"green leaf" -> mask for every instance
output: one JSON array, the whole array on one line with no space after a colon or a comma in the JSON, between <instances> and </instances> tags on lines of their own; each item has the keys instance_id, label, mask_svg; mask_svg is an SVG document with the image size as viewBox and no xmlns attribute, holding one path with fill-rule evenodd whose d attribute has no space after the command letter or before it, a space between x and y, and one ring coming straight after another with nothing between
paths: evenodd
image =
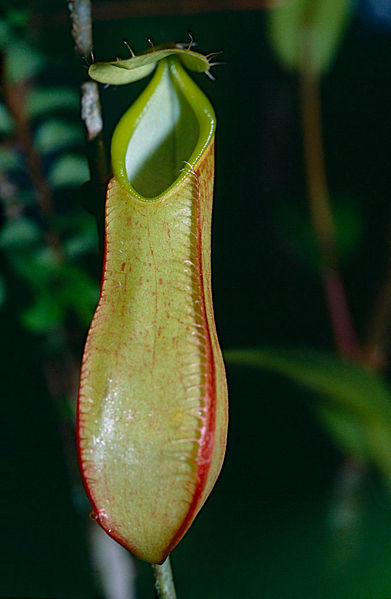
<instances>
[{"instance_id":1,"label":"green leaf","mask_svg":"<svg viewBox=\"0 0 391 599\"><path fill-rule=\"evenodd\" d=\"M6 48L11 41L12 41L13 37L10 25L7 18L7 20L3 18L1 19L0 20L0 48Z\"/></svg>"},{"instance_id":2,"label":"green leaf","mask_svg":"<svg viewBox=\"0 0 391 599\"><path fill-rule=\"evenodd\" d=\"M273 9L269 13L269 31L272 45L282 64L289 69L299 71L303 64L304 54L314 72L319 73L325 72L332 62L354 6L353 0L297 0L292 0L280 8Z\"/></svg>"},{"instance_id":3,"label":"green leaf","mask_svg":"<svg viewBox=\"0 0 391 599\"><path fill-rule=\"evenodd\" d=\"M8 250L12 250L29 247L39 241L41 234L39 227L31 220L25 217L14 219L7 221L1 230L0 235L0 248Z\"/></svg>"},{"instance_id":4,"label":"green leaf","mask_svg":"<svg viewBox=\"0 0 391 599\"><path fill-rule=\"evenodd\" d=\"M295 202L288 201L278 207L276 218L284 240L290 242L305 263L318 272L321 265L317 239L313 229L309 213ZM362 231L362 221L358 202L345 197L331 198L331 205L335 229L338 254L342 261L348 260L360 243Z\"/></svg>"},{"instance_id":5,"label":"green leaf","mask_svg":"<svg viewBox=\"0 0 391 599\"><path fill-rule=\"evenodd\" d=\"M49 181L52 186L57 188L71 186L78 186L88 181L90 175L87 161L85 157L80 155L68 154L70 155L64 155L57 159L50 170L49 175Z\"/></svg>"},{"instance_id":6,"label":"green leaf","mask_svg":"<svg viewBox=\"0 0 391 599\"><path fill-rule=\"evenodd\" d=\"M75 313L83 326L87 326L91 320L98 301L99 293L99 288L97 282L93 281L90 276L80 269L75 267L71 267L65 264L61 274L61 289L59 297L61 303L64 307L64 309L71 310Z\"/></svg>"},{"instance_id":7,"label":"green leaf","mask_svg":"<svg viewBox=\"0 0 391 599\"><path fill-rule=\"evenodd\" d=\"M68 87L50 87L46 88L38 87L31 90L26 103L29 116L33 119L42 115L46 116L48 113L62 111L71 112L78 112L79 108L79 95L77 91Z\"/></svg>"},{"instance_id":8,"label":"green leaf","mask_svg":"<svg viewBox=\"0 0 391 599\"><path fill-rule=\"evenodd\" d=\"M45 333L55 329L61 325L63 320L64 314L63 306L57 302L55 297L42 289L41 294L36 297L35 303L29 308L24 311L21 318L23 324L30 330L36 333Z\"/></svg>"},{"instance_id":9,"label":"green leaf","mask_svg":"<svg viewBox=\"0 0 391 599\"><path fill-rule=\"evenodd\" d=\"M391 391L382 378L374 373L355 364L332 355L312 350L307 351L274 349L259 350L255 349L226 351L224 355L227 362L234 364L265 369L285 376L308 389L317 393L322 401L320 407L332 428L331 429L340 443L343 438L343 444L353 453L362 457L364 453L375 462L391 486Z\"/></svg>"},{"instance_id":10,"label":"green leaf","mask_svg":"<svg viewBox=\"0 0 391 599\"><path fill-rule=\"evenodd\" d=\"M206 56L190 50L177 47L173 47L169 48L153 49L139 55L125 60L118 59L114 61L93 63L89 68L89 76L93 79L101 83L116 85L126 84L134 82L148 76L154 69L159 61L170 56L176 56L186 68L198 72L208 72L211 67Z\"/></svg>"},{"instance_id":11,"label":"green leaf","mask_svg":"<svg viewBox=\"0 0 391 599\"><path fill-rule=\"evenodd\" d=\"M313 350L298 350L268 349L264 350L250 349L230 350L225 352L226 360L232 363L266 369L286 376L310 389L325 395L336 405L363 416L370 416L374 406L383 413L384 417L391 418L391 393L382 378L350 361L345 361L333 355Z\"/></svg>"},{"instance_id":12,"label":"green leaf","mask_svg":"<svg viewBox=\"0 0 391 599\"><path fill-rule=\"evenodd\" d=\"M29 23L29 11L26 9L17 8L15 9L11 9L7 11L7 19L10 24L14 27L19 28L23 28L28 27Z\"/></svg>"},{"instance_id":13,"label":"green leaf","mask_svg":"<svg viewBox=\"0 0 391 599\"><path fill-rule=\"evenodd\" d=\"M336 440L343 451L356 457L363 461L369 460L369 453L366 441L366 434L365 427L361 421L352 417L351 414L345 414L344 412L322 404L314 407L320 419L331 434Z\"/></svg>"},{"instance_id":14,"label":"green leaf","mask_svg":"<svg viewBox=\"0 0 391 599\"><path fill-rule=\"evenodd\" d=\"M2 168L6 171L21 168L22 166L22 162L21 157L18 153L14 148L3 145L4 146L0 146L0 163Z\"/></svg>"},{"instance_id":15,"label":"green leaf","mask_svg":"<svg viewBox=\"0 0 391 599\"><path fill-rule=\"evenodd\" d=\"M0 19L0 48L4 48L8 42L10 37L10 28L6 20L4 19Z\"/></svg>"},{"instance_id":16,"label":"green leaf","mask_svg":"<svg viewBox=\"0 0 391 599\"><path fill-rule=\"evenodd\" d=\"M68 215L62 215L55 218L55 225L63 240L63 246L64 254L69 258L70 262L80 262L80 257L86 253L97 253L98 249L98 233L95 219L83 209L81 207ZM81 187L84 191L85 186Z\"/></svg>"},{"instance_id":17,"label":"green leaf","mask_svg":"<svg viewBox=\"0 0 391 599\"><path fill-rule=\"evenodd\" d=\"M66 316L70 314L77 317L80 323L85 327L90 321L98 299L98 284L86 273L81 269L60 261L55 253L49 248L44 247L24 255L12 254L12 261L14 268L28 283L32 291L34 299L32 305L22 314L22 320L25 326L37 333L52 331L62 325Z\"/></svg>"},{"instance_id":18,"label":"green leaf","mask_svg":"<svg viewBox=\"0 0 391 599\"><path fill-rule=\"evenodd\" d=\"M37 149L42 153L55 151L74 145L83 143L83 133L80 127L74 124L53 118L43 122L36 132L34 142Z\"/></svg>"},{"instance_id":19,"label":"green leaf","mask_svg":"<svg viewBox=\"0 0 391 599\"><path fill-rule=\"evenodd\" d=\"M98 244L96 223L90 217L90 221L87 226L82 228L79 233L77 233L69 237L63 244L64 250L67 256L71 259L77 258L85 253L95 251Z\"/></svg>"},{"instance_id":20,"label":"green leaf","mask_svg":"<svg viewBox=\"0 0 391 599\"><path fill-rule=\"evenodd\" d=\"M19 39L7 44L6 55L6 76L8 81L12 83L16 83L27 80L35 75L37 71L41 68L44 62L43 56L34 48L23 41Z\"/></svg>"},{"instance_id":21,"label":"green leaf","mask_svg":"<svg viewBox=\"0 0 391 599\"><path fill-rule=\"evenodd\" d=\"M13 132L14 126L13 120L10 115L8 110L4 104L0 103L0 134L4 135L8 135Z\"/></svg>"},{"instance_id":22,"label":"green leaf","mask_svg":"<svg viewBox=\"0 0 391 599\"><path fill-rule=\"evenodd\" d=\"M24 278L37 290L44 284L52 278L59 268L59 263L58 258L55 253L51 248L38 246L37 248L27 252L9 252L9 258L12 262L13 268L20 276Z\"/></svg>"}]
</instances>

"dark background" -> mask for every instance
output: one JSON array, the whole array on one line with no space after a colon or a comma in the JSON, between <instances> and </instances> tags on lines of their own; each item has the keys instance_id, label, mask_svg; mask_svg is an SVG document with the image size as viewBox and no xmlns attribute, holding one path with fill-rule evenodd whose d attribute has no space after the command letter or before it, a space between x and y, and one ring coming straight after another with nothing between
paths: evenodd
<instances>
[{"instance_id":1,"label":"dark background","mask_svg":"<svg viewBox=\"0 0 391 599\"><path fill-rule=\"evenodd\" d=\"M179 598L312 599L384 599L391 594L391 500L373 471L368 474L347 509L354 525L335 526L335 511L345 505L338 493L338 477L345 458L313 413L313 396L277 376L228 365L230 400L230 434L225 465L215 489L199 516L172 556ZM289 230L289 209L308 222L296 77L282 70L268 42L266 11L226 11L184 15L170 14L117 20L107 1L110 20L94 22L95 51L97 60L128 55L121 41L125 37L136 52L144 50L149 36L156 42L185 40L190 29L203 53L222 49L225 64L214 69L214 83L201 74L193 76L215 106L218 120L216 143L216 184L213 235L213 283L216 320L222 349L255 346L311 347L333 351L333 342L320 279L314 267L303 258L293 223ZM40 337L27 331L20 322L20 311L28 302L28 293L5 258L0 263L9 283L7 300L0 310L2 397L4 430L1 435L4 461L0 597L98 598L84 534L89 512L78 510L67 472L57 410L53 406L43 374ZM346 202L360 225L354 249L343 261L343 270L358 332L364 337L369 314L387 262L391 171L391 8L386 2L383 17L375 19L369 3L361 2L347 30L334 63L322 83L323 121L328 181L333 203ZM81 71L73 56L73 44L63 3L33 3L32 18L38 46L60 66L40 75L42 80L78 86ZM101 89L107 143L121 114L145 85L144 80L130 87ZM139 597L152 597L152 580L149 565L137 562ZM99 256L97 251L89 269L99 283ZM84 336L73 342L81 357ZM66 200L59 196L59 211Z\"/></svg>"}]
</instances>

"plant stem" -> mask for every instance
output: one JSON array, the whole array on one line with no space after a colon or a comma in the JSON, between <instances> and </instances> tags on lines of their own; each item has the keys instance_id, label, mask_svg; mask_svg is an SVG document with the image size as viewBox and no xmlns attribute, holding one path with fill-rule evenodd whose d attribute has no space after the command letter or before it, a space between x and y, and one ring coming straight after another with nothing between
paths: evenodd
<instances>
[{"instance_id":1,"label":"plant stem","mask_svg":"<svg viewBox=\"0 0 391 599\"><path fill-rule=\"evenodd\" d=\"M81 108L82 120L84 121L87 134L87 153L89 164L91 179L99 184L105 191L109 174L107 158L102 135L103 124L101 115L101 111L98 88L97 84L92 81L87 81L82 84L81 89Z\"/></svg>"},{"instance_id":2,"label":"plant stem","mask_svg":"<svg viewBox=\"0 0 391 599\"><path fill-rule=\"evenodd\" d=\"M89 163L91 178L101 189L104 194L109 174L108 163L102 135L103 124L97 83L93 81L84 81L81 86L81 115L85 126L87 139L87 152ZM72 25L72 33L75 44L75 52L88 62L93 55L91 4L90 0L69 0L69 7Z\"/></svg>"},{"instance_id":3,"label":"plant stem","mask_svg":"<svg viewBox=\"0 0 391 599\"><path fill-rule=\"evenodd\" d=\"M360 344L356 332L342 275L339 266L334 222L330 205L325 164L323 140L320 83L320 74L313 64L314 52L311 26L307 26L304 31L302 51L302 59L299 79L304 155L310 210L313 227L317 240L321 264L324 291L335 343L339 355L366 365ZM354 457L348 456L341 466L338 478L339 493L333 511L334 518L340 510L346 509L346 497L354 517L351 522L353 528L359 517L354 501L355 496L352 492L349 472L355 472L355 484L353 489L354 493L365 474L365 466ZM352 531L344 530L345 535Z\"/></svg>"},{"instance_id":4,"label":"plant stem","mask_svg":"<svg viewBox=\"0 0 391 599\"><path fill-rule=\"evenodd\" d=\"M25 105L25 101L28 91L27 83L23 82L11 83L5 76L6 70L5 68L2 83L5 102L14 120L16 138L24 154L32 185L35 192L36 201L46 228L45 233L47 243L55 253L58 259L62 260L62 254L61 245L58 233L53 222L55 214L51 191L48 183L43 171L41 158L34 146L30 124Z\"/></svg>"},{"instance_id":5,"label":"plant stem","mask_svg":"<svg viewBox=\"0 0 391 599\"><path fill-rule=\"evenodd\" d=\"M162 565L154 564L152 566L154 574L155 580L155 586L158 599L176 599L176 594L172 571L171 565L169 556Z\"/></svg>"},{"instance_id":6,"label":"plant stem","mask_svg":"<svg viewBox=\"0 0 391 599\"><path fill-rule=\"evenodd\" d=\"M358 359L360 355L360 348L357 338L343 280L338 264L335 231L329 200L325 167L321 118L320 75L312 65L312 56L311 39L303 44L302 63L300 74L300 96L305 164L311 217L318 244L321 262L323 284L336 346L341 355L349 358Z\"/></svg>"},{"instance_id":7,"label":"plant stem","mask_svg":"<svg viewBox=\"0 0 391 599\"><path fill-rule=\"evenodd\" d=\"M91 5L90 0L69 0L68 4L72 23L72 34L75 44L75 51L83 57L86 57L90 55L92 48L92 28Z\"/></svg>"}]
</instances>

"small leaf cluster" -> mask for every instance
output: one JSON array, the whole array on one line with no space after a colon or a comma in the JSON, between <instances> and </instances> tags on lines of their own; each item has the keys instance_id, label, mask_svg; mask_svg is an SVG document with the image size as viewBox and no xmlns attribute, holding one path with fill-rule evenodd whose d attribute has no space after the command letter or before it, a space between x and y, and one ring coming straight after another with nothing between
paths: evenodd
<instances>
[{"instance_id":1,"label":"small leaf cluster","mask_svg":"<svg viewBox=\"0 0 391 599\"><path fill-rule=\"evenodd\" d=\"M306 390L314 393L312 407L320 418L325 428L344 453L354 457L362 463L374 465L382 475L387 485L391 489L391 455L389 449L391 445L391 389L381 376L351 361L342 359L326 352L310 350L267 348L229 350L224 354L228 363L249 368L258 368L284 376Z\"/></svg>"},{"instance_id":2,"label":"small leaf cluster","mask_svg":"<svg viewBox=\"0 0 391 599\"><path fill-rule=\"evenodd\" d=\"M0 41L4 64L4 77L0 99L0 207L2 218L0 233L0 257L9 267L6 271L17 277L25 301L20 320L31 332L46 334L65 326L69 320L84 330L90 321L97 299L98 290L96 276L91 275L91 264L96 263L97 234L95 222L81 207L79 188L90 178L84 151L84 136L79 117L79 94L76 87L69 85L47 85L47 72L56 67L37 47L30 33L27 12L9 11L0 21ZM0 275L0 309L7 301L8 282L5 275Z\"/></svg>"}]
</instances>

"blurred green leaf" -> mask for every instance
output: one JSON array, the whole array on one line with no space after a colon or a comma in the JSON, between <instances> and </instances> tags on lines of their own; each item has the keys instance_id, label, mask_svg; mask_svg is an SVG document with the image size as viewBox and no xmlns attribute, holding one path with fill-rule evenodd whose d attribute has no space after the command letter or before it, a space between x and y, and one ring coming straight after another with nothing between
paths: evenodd
<instances>
[{"instance_id":1,"label":"blurred green leaf","mask_svg":"<svg viewBox=\"0 0 391 599\"><path fill-rule=\"evenodd\" d=\"M98 246L97 232L95 223L92 223L92 226L88 232L83 232L77 235L73 236L64 242L64 250L67 256L71 259L76 258L83 254L87 252L96 251Z\"/></svg>"},{"instance_id":2,"label":"blurred green leaf","mask_svg":"<svg viewBox=\"0 0 391 599\"><path fill-rule=\"evenodd\" d=\"M365 428L360 420L352 418L350 414L345 414L340 410L334 409L333 407L324 405L317 405L315 408L321 420L337 441L342 450L347 453L355 456L364 461L368 459L368 449L366 441L366 435Z\"/></svg>"},{"instance_id":3,"label":"blurred green leaf","mask_svg":"<svg viewBox=\"0 0 391 599\"><path fill-rule=\"evenodd\" d=\"M302 66L304 53L314 72L319 73L324 72L332 62L354 6L354 0L296 0L292 0L283 6L269 11L269 31L272 45L282 64L289 69L300 71Z\"/></svg>"},{"instance_id":4,"label":"blurred green leaf","mask_svg":"<svg viewBox=\"0 0 391 599\"><path fill-rule=\"evenodd\" d=\"M326 395L333 403L363 416L370 416L375 406L387 418L391 418L391 394L390 390L382 378L350 361L343 360L334 355L314 350L282 349L240 349L226 351L224 354L227 361L231 363L265 369L282 374L312 390Z\"/></svg>"},{"instance_id":5,"label":"blurred green leaf","mask_svg":"<svg viewBox=\"0 0 391 599\"><path fill-rule=\"evenodd\" d=\"M49 173L49 182L54 187L79 186L86 182L89 178L89 170L87 161L85 157L80 155L68 154L70 155L63 155L55 161Z\"/></svg>"},{"instance_id":6,"label":"blurred green leaf","mask_svg":"<svg viewBox=\"0 0 391 599\"><path fill-rule=\"evenodd\" d=\"M49 87L45 88L41 87L37 87L31 90L26 103L29 116L33 119L42 115L46 116L49 113L61 111L72 112L78 112L79 108L79 95L77 91L68 87Z\"/></svg>"},{"instance_id":7,"label":"blurred green leaf","mask_svg":"<svg viewBox=\"0 0 391 599\"><path fill-rule=\"evenodd\" d=\"M288 241L297 251L303 261L317 272L321 265L317 239L307 210L292 202L285 202L278 207L275 217L284 239ZM342 262L348 260L358 247L362 236L362 220L358 203L346 197L338 197L331 200L331 206L335 227L338 255Z\"/></svg>"},{"instance_id":8,"label":"blurred green leaf","mask_svg":"<svg viewBox=\"0 0 391 599\"><path fill-rule=\"evenodd\" d=\"M35 301L31 307L24 311L22 318L23 323L31 330L37 333L41 333L51 331L63 325L66 315L71 312L83 326L87 327L91 320L98 298L98 285L92 281L88 275L81 270L63 264L57 273L52 273L50 277L35 284Z\"/></svg>"},{"instance_id":9,"label":"blurred green leaf","mask_svg":"<svg viewBox=\"0 0 391 599\"><path fill-rule=\"evenodd\" d=\"M42 124L37 130L35 136L35 147L42 153L56 151L70 146L83 143L84 138L82 130L80 127L74 124L53 118L42 123Z\"/></svg>"},{"instance_id":10,"label":"blurred green leaf","mask_svg":"<svg viewBox=\"0 0 391 599\"><path fill-rule=\"evenodd\" d=\"M391 421L391 394L390 390L381 377L370 371L363 368L352 362L341 359L334 355L314 350L280 349L240 349L236 350L227 350L224 354L227 361L235 364L265 369L281 374L310 389L326 396L336 405L362 416L370 416L375 408Z\"/></svg>"},{"instance_id":11,"label":"blurred green leaf","mask_svg":"<svg viewBox=\"0 0 391 599\"><path fill-rule=\"evenodd\" d=\"M12 39L12 34L11 29L7 20L3 18L4 19L0 19L0 48L4 48L9 44Z\"/></svg>"},{"instance_id":12,"label":"blurred green leaf","mask_svg":"<svg viewBox=\"0 0 391 599\"><path fill-rule=\"evenodd\" d=\"M58 327L62 324L64 313L63 306L57 302L55 297L43 289L42 289L36 299L35 303L29 308L22 313L22 323L30 330L36 333L43 333L48 332Z\"/></svg>"},{"instance_id":13,"label":"blurred green leaf","mask_svg":"<svg viewBox=\"0 0 391 599\"><path fill-rule=\"evenodd\" d=\"M10 259L15 271L26 281L26 289L33 294L33 304L22 313L22 322L29 329L38 333L48 332L60 326L64 318L64 309L62 304L58 299L58 281L61 281L61 270L62 266L56 253L49 247L40 247L33 251L11 254Z\"/></svg>"},{"instance_id":14,"label":"blurred green leaf","mask_svg":"<svg viewBox=\"0 0 391 599\"><path fill-rule=\"evenodd\" d=\"M20 154L13 148L4 145L0 147L0 162L1 168L6 171L16 169L22 167L22 162Z\"/></svg>"},{"instance_id":15,"label":"blurred green leaf","mask_svg":"<svg viewBox=\"0 0 391 599\"><path fill-rule=\"evenodd\" d=\"M90 322L97 304L99 292L99 286L85 272L75 267L65 266L62 272L63 278L61 296L61 301L66 308L73 310L78 317L82 325L87 326Z\"/></svg>"},{"instance_id":16,"label":"blurred green leaf","mask_svg":"<svg viewBox=\"0 0 391 599\"><path fill-rule=\"evenodd\" d=\"M312 350L254 349L225 351L224 356L228 363L265 369L287 377L310 390L317 393L322 401L320 408L327 411L326 416L331 431L340 443L354 454L360 457L364 455L373 460L391 486L391 391L382 378L374 373L355 364L332 355Z\"/></svg>"},{"instance_id":17,"label":"blurred green leaf","mask_svg":"<svg viewBox=\"0 0 391 599\"><path fill-rule=\"evenodd\" d=\"M36 49L19 39L13 41L7 45L6 52L6 77L9 82L14 83L22 82L34 76L39 69L44 65L44 58Z\"/></svg>"},{"instance_id":18,"label":"blurred green leaf","mask_svg":"<svg viewBox=\"0 0 391 599\"><path fill-rule=\"evenodd\" d=\"M8 10L7 15L7 19L9 23L15 27L24 27L28 26L28 21L29 13L27 9L21 9L12 9Z\"/></svg>"},{"instance_id":19,"label":"blurred green leaf","mask_svg":"<svg viewBox=\"0 0 391 599\"><path fill-rule=\"evenodd\" d=\"M40 239L41 235L40 229L34 222L29 219L24 217L10 220L5 223L0 232L0 248L8 250L12 250L29 247L34 244Z\"/></svg>"},{"instance_id":20,"label":"blurred green leaf","mask_svg":"<svg viewBox=\"0 0 391 599\"><path fill-rule=\"evenodd\" d=\"M4 104L0 103L0 134L3 135L8 135L12 132L14 128L14 124L11 116L10 115L8 110ZM0 34L1 36L1 31Z\"/></svg>"},{"instance_id":21,"label":"blurred green leaf","mask_svg":"<svg viewBox=\"0 0 391 599\"><path fill-rule=\"evenodd\" d=\"M64 324L65 319L68 314L73 314L84 327L88 326L97 303L99 292L99 285L83 270L60 260L52 249L45 247L22 254L12 254L12 263L14 268L25 281L33 295L33 304L22 315L22 321L26 327L37 333L52 331Z\"/></svg>"},{"instance_id":22,"label":"blurred green leaf","mask_svg":"<svg viewBox=\"0 0 391 599\"><path fill-rule=\"evenodd\" d=\"M38 247L32 251L24 252L15 252L9 254L9 258L15 271L22 277L26 279L33 288L38 289L49 281L58 271L60 267L58 258L53 250L48 247Z\"/></svg>"},{"instance_id":23,"label":"blurred green leaf","mask_svg":"<svg viewBox=\"0 0 391 599\"><path fill-rule=\"evenodd\" d=\"M98 253L98 237L96 223L95 219L90 216L84 209L79 208L74 210L71 215L62 215L56 218L56 227L64 239L63 244L63 249L65 254L71 261L86 253L93 252ZM81 188L84 190L84 186Z\"/></svg>"}]
</instances>

